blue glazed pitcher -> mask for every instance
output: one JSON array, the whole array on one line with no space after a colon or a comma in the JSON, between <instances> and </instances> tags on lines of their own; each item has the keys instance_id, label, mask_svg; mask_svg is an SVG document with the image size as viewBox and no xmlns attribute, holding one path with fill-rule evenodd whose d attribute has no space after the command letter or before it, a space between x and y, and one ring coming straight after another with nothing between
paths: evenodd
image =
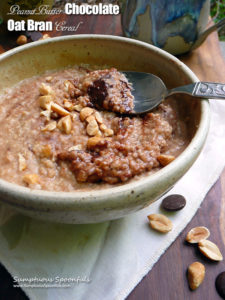
<instances>
[{"instance_id":1,"label":"blue glazed pitcher","mask_svg":"<svg viewBox=\"0 0 225 300\"><path fill-rule=\"evenodd\" d=\"M181 54L190 51L193 45L199 38L204 31L208 22L210 7L210 0L123 0L122 24L124 35L128 37L133 38L150 43L167 51L175 55Z\"/></svg>"}]
</instances>

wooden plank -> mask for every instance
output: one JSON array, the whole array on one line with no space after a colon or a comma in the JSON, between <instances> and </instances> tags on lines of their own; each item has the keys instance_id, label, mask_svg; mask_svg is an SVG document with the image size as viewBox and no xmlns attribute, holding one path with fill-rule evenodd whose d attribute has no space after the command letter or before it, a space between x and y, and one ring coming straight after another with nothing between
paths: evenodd
<instances>
[{"instance_id":1,"label":"wooden plank","mask_svg":"<svg viewBox=\"0 0 225 300\"><path fill-rule=\"evenodd\" d=\"M210 191L206 197L201 207L195 216L189 224L161 258L149 273L135 289L127 299L128 300L146 299L161 300L203 300L217 300L221 299L217 293L215 287L215 278L220 272L225 271L224 264L223 262L214 262L209 260L202 255L196 247L185 242L185 238L188 231L193 227L203 225L210 229L211 235L210 240L214 241L219 247L222 253L225 254L224 226L225 190L225 184L223 179L223 186L221 185L221 181L219 180ZM195 261L202 262L206 268L206 275L203 284L195 291L191 291L188 286L186 274L188 265ZM223 178L225 178L225 170L223 173Z\"/></svg>"},{"instance_id":2,"label":"wooden plank","mask_svg":"<svg viewBox=\"0 0 225 300\"><path fill-rule=\"evenodd\" d=\"M190 67L193 72L198 76L200 80L205 81L212 81L216 82L225 83L225 61L222 55L222 51L221 51L218 39L217 33L212 33L208 38L201 46L201 47L195 50L191 53L187 55L179 57L186 65Z\"/></svg>"}]
</instances>

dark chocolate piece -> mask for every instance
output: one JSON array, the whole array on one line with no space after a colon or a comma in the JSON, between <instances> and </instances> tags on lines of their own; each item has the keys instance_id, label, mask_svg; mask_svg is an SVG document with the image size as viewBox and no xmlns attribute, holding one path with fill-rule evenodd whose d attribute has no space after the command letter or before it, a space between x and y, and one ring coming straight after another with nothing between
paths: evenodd
<instances>
[{"instance_id":1,"label":"dark chocolate piece","mask_svg":"<svg viewBox=\"0 0 225 300\"><path fill-rule=\"evenodd\" d=\"M185 198L181 195L177 194L172 194L174 195L169 195L169 196L163 199L162 204L162 208L168 211L176 211L180 210L184 208L186 204L186 202Z\"/></svg>"}]
</instances>

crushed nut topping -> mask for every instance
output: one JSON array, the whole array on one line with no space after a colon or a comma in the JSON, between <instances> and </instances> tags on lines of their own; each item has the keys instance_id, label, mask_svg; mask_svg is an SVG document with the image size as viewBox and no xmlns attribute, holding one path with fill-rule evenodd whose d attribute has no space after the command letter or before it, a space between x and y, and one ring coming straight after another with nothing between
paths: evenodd
<instances>
[{"instance_id":1,"label":"crushed nut topping","mask_svg":"<svg viewBox=\"0 0 225 300\"><path fill-rule=\"evenodd\" d=\"M39 98L39 104L42 109L46 110L50 110L51 108L51 104L53 100L52 96L50 95L45 95L40 97Z\"/></svg>"},{"instance_id":2,"label":"crushed nut topping","mask_svg":"<svg viewBox=\"0 0 225 300\"><path fill-rule=\"evenodd\" d=\"M70 114L70 113L61 106L60 105L56 103L52 103L51 106L52 111L53 111L60 115L61 116L66 116Z\"/></svg>"},{"instance_id":3,"label":"crushed nut topping","mask_svg":"<svg viewBox=\"0 0 225 300\"><path fill-rule=\"evenodd\" d=\"M74 109L74 107L73 103L67 100L64 100L64 108L69 111L73 111Z\"/></svg>"},{"instance_id":4,"label":"crushed nut topping","mask_svg":"<svg viewBox=\"0 0 225 300\"><path fill-rule=\"evenodd\" d=\"M104 134L106 137L113 136L114 132L112 129L106 128L108 129L104 130Z\"/></svg>"},{"instance_id":5,"label":"crushed nut topping","mask_svg":"<svg viewBox=\"0 0 225 300\"><path fill-rule=\"evenodd\" d=\"M86 128L87 134L90 136L94 136L99 132L99 128L97 122L94 120L93 120L89 122Z\"/></svg>"},{"instance_id":6,"label":"crushed nut topping","mask_svg":"<svg viewBox=\"0 0 225 300\"><path fill-rule=\"evenodd\" d=\"M103 123L103 119L100 113L96 111L94 114L96 121L100 124L102 124Z\"/></svg>"},{"instance_id":7,"label":"crushed nut topping","mask_svg":"<svg viewBox=\"0 0 225 300\"><path fill-rule=\"evenodd\" d=\"M39 88L39 91L41 95L45 95L52 94L54 93L52 89L49 85L47 85L44 83L42 83Z\"/></svg>"},{"instance_id":8,"label":"crushed nut topping","mask_svg":"<svg viewBox=\"0 0 225 300\"><path fill-rule=\"evenodd\" d=\"M79 113L83 108L83 106L82 106L79 104L74 106L74 110L78 111Z\"/></svg>"},{"instance_id":9,"label":"crushed nut topping","mask_svg":"<svg viewBox=\"0 0 225 300\"><path fill-rule=\"evenodd\" d=\"M68 149L69 152L73 151L82 150L82 148L83 148L81 144L79 144L74 146L73 146Z\"/></svg>"},{"instance_id":10,"label":"crushed nut topping","mask_svg":"<svg viewBox=\"0 0 225 300\"><path fill-rule=\"evenodd\" d=\"M51 112L50 110L45 110L41 112L40 111L40 115L45 117L48 121L50 120Z\"/></svg>"},{"instance_id":11,"label":"crushed nut topping","mask_svg":"<svg viewBox=\"0 0 225 300\"><path fill-rule=\"evenodd\" d=\"M19 153L18 155L19 165L19 171L23 171L27 168L27 164L25 159L23 155Z\"/></svg>"},{"instance_id":12,"label":"crushed nut topping","mask_svg":"<svg viewBox=\"0 0 225 300\"><path fill-rule=\"evenodd\" d=\"M80 117L81 121L83 121L93 113L94 111L93 109L89 107L87 107L83 108L80 112Z\"/></svg>"},{"instance_id":13,"label":"crushed nut topping","mask_svg":"<svg viewBox=\"0 0 225 300\"><path fill-rule=\"evenodd\" d=\"M36 174L26 174L23 176L23 180L26 184L30 185L31 184L35 184L39 183L39 176Z\"/></svg>"},{"instance_id":14,"label":"crushed nut topping","mask_svg":"<svg viewBox=\"0 0 225 300\"><path fill-rule=\"evenodd\" d=\"M43 40L51 38L49 35L50 34L43 34L41 38L38 40Z\"/></svg>"},{"instance_id":15,"label":"crushed nut topping","mask_svg":"<svg viewBox=\"0 0 225 300\"><path fill-rule=\"evenodd\" d=\"M175 158L174 156L168 155L164 155L162 154L158 156L157 159L163 167L164 166L165 166L172 162Z\"/></svg>"},{"instance_id":16,"label":"crushed nut topping","mask_svg":"<svg viewBox=\"0 0 225 300\"><path fill-rule=\"evenodd\" d=\"M63 132L67 134L70 134L71 132L72 127L72 123L70 115L66 116L60 119L57 125L58 128Z\"/></svg>"},{"instance_id":17,"label":"crushed nut topping","mask_svg":"<svg viewBox=\"0 0 225 300\"><path fill-rule=\"evenodd\" d=\"M57 124L56 121L53 121L48 124L43 128L42 127L42 131L54 131L52 130L56 129Z\"/></svg>"}]
</instances>

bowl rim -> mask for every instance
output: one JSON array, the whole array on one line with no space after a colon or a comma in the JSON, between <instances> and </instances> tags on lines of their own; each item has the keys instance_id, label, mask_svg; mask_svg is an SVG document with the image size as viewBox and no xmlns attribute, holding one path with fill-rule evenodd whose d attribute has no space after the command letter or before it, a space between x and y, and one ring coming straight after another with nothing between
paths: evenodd
<instances>
[{"instance_id":1,"label":"bowl rim","mask_svg":"<svg viewBox=\"0 0 225 300\"><path fill-rule=\"evenodd\" d=\"M117 186L104 189L84 191L60 192L41 190L37 190L11 183L3 179L0 179L0 195L2 192L6 195L16 195L17 200L0 200L4 202L15 205L15 202L25 203L27 207L27 200L32 201L31 206L35 203L48 203L48 205L55 205L55 199L57 199L57 207L65 207L69 204L77 205L79 207L90 205L94 202L99 206L109 195L113 199L114 203L120 198L119 195L125 196L137 190L139 191L143 190L148 186L150 182L156 183L163 177L169 178L171 176L180 169L180 165L182 161L189 157L191 153L196 152L199 148L199 144L203 147L207 134L209 126L209 120L210 112L208 100L201 100L201 114L198 128L194 136L188 145L180 155L170 164L154 173L136 180ZM198 77L186 65L173 55L159 48L141 41L119 36L95 34L80 34L78 35L72 35L56 37L38 41L15 48L0 55L0 62L5 59L17 53L23 52L24 50L37 47L43 44L48 44L60 42L64 40L80 40L85 39L102 40L106 40L125 43L139 46L167 58L174 63L183 71L184 71L193 82L199 81ZM195 159L196 159L199 153L197 153ZM193 161L189 164L192 165Z\"/></svg>"}]
</instances>

